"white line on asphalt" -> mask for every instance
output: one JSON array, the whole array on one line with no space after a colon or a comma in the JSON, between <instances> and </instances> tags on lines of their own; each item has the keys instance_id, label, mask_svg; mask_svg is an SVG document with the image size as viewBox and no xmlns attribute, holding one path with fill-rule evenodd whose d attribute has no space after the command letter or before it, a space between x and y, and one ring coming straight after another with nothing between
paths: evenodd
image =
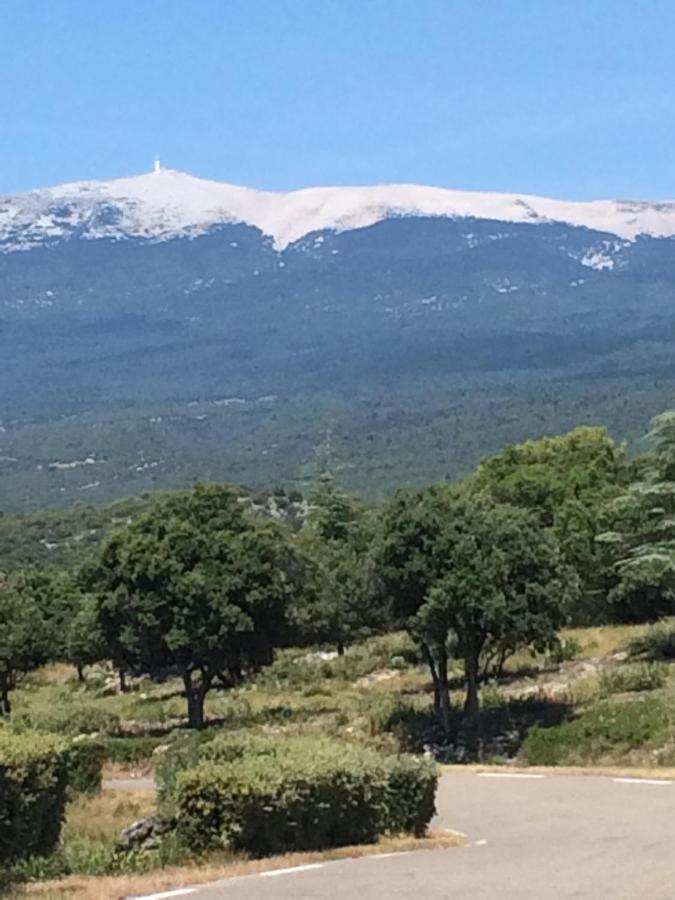
<instances>
[{"instance_id":1,"label":"white line on asphalt","mask_svg":"<svg viewBox=\"0 0 675 900\"><path fill-rule=\"evenodd\" d=\"M316 863L312 864L307 864L259 873L261 877L272 877L320 868L324 866L324 863Z\"/></svg>"},{"instance_id":2,"label":"white line on asphalt","mask_svg":"<svg viewBox=\"0 0 675 900\"><path fill-rule=\"evenodd\" d=\"M545 777L543 774L525 773L500 773L487 772L483 773L478 773L478 777L495 778L527 779L541 779Z\"/></svg>"},{"instance_id":3,"label":"white line on asphalt","mask_svg":"<svg viewBox=\"0 0 675 900\"><path fill-rule=\"evenodd\" d=\"M468 838L468 835L466 833L453 829L447 828L446 830L445 828L446 833L452 834L462 838Z\"/></svg>"},{"instance_id":4,"label":"white line on asphalt","mask_svg":"<svg viewBox=\"0 0 675 900\"><path fill-rule=\"evenodd\" d=\"M165 892L161 892L148 895L142 895L142 900L164 900L164 898L170 898L195 893L198 888L185 888L181 889L177 889ZM129 900L134 900L134 898L129 898Z\"/></svg>"},{"instance_id":5,"label":"white line on asphalt","mask_svg":"<svg viewBox=\"0 0 675 900\"><path fill-rule=\"evenodd\" d=\"M361 857L361 859L380 860L407 854L412 851L408 851L404 850L402 851L391 852L385 853L376 854L369 856Z\"/></svg>"},{"instance_id":6,"label":"white line on asphalt","mask_svg":"<svg viewBox=\"0 0 675 900\"><path fill-rule=\"evenodd\" d=\"M487 840L486 839L482 839L475 842L474 841L474 846L482 846L487 844Z\"/></svg>"},{"instance_id":7,"label":"white line on asphalt","mask_svg":"<svg viewBox=\"0 0 675 900\"><path fill-rule=\"evenodd\" d=\"M664 779L649 779L643 778L617 777L612 779L613 781L618 783L635 784L664 785L670 785L674 782Z\"/></svg>"}]
</instances>

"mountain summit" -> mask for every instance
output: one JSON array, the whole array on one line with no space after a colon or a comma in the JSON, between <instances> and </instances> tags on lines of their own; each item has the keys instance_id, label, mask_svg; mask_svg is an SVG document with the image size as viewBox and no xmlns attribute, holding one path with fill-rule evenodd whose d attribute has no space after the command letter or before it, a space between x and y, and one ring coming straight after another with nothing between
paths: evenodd
<instances>
[{"instance_id":1,"label":"mountain summit","mask_svg":"<svg viewBox=\"0 0 675 900\"><path fill-rule=\"evenodd\" d=\"M103 500L214 479L250 485L304 484L328 429L347 486L380 497L396 486L464 476L484 456L509 443L566 430L580 422L603 424L629 443L642 433L645 420L671 403L675 372L675 204L602 201L573 203L523 195L467 192L412 185L316 188L277 194L214 182L160 167L153 173L105 182L79 182L0 199L0 490L4 510Z\"/></svg>"},{"instance_id":2,"label":"mountain summit","mask_svg":"<svg viewBox=\"0 0 675 900\"><path fill-rule=\"evenodd\" d=\"M369 186L308 188L289 192L264 191L203 179L158 165L152 173L106 181L77 182L0 198L0 251L11 252L75 237L90 239L131 237L162 240L180 236L197 236L226 223L241 223L256 227L280 250L309 233L326 230L346 231L365 227L389 218L412 217L476 218L516 223L556 222L579 226L633 240L640 235L667 237L675 235L675 202L610 201L606 200L575 202L518 194L459 191L411 184L389 184Z\"/></svg>"}]
</instances>

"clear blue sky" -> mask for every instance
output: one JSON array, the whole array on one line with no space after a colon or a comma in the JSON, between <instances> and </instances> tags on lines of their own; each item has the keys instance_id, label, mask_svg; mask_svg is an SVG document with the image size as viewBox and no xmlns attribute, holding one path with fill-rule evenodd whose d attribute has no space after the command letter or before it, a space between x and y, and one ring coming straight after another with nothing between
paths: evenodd
<instances>
[{"instance_id":1,"label":"clear blue sky","mask_svg":"<svg viewBox=\"0 0 675 900\"><path fill-rule=\"evenodd\" d=\"M108 178L148 170L156 152L165 165L220 180L279 189L317 184L413 181L470 189L518 190L564 197L675 197L675 0L204 0L0 0L0 193L84 178Z\"/></svg>"}]
</instances>

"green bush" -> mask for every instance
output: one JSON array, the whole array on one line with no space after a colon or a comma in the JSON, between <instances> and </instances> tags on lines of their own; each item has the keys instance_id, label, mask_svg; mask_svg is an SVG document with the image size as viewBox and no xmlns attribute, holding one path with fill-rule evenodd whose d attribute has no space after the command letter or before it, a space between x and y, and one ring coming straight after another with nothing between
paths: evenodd
<instances>
[{"instance_id":1,"label":"green bush","mask_svg":"<svg viewBox=\"0 0 675 900\"><path fill-rule=\"evenodd\" d=\"M599 680L600 693L604 696L619 693L649 691L658 689L664 686L666 679L666 672L663 666L653 663L646 663L625 666L603 672Z\"/></svg>"},{"instance_id":2,"label":"green bush","mask_svg":"<svg viewBox=\"0 0 675 900\"><path fill-rule=\"evenodd\" d=\"M215 741L207 748L213 759L178 775L175 796L179 832L190 848L197 851L219 846L260 856L291 851L310 850L376 841L380 834L406 832L423 834L433 814L437 774L433 763L408 757L387 757L357 745L319 739L293 738L280 741L262 741L250 743L251 752L244 752L244 742L217 746ZM231 757L228 762L212 761L221 753Z\"/></svg>"},{"instance_id":3,"label":"green bush","mask_svg":"<svg viewBox=\"0 0 675 900\"><path fill-rule=\"evenodd\" d=\"M155 779L157 790L158 809L163 818L173 818L175 814L174 798L177 776L182 772L198 765L203 760L202 751L205 744L214 740L215 734L209 730L198 732L191 732L178 735L171 740L165 752L161 754L155 767Z\"/></svg>"},{"instance_id":4,"label":"green bush","mask_svg":"<svg viewBox=\"0 0 675 900\"><path fill-rule=\"evenodd\" d=\"M228 763L260 756L277 758L278 755L289 755L302 739L285 738L283 741L268 737L232 737L208 730L200 732L192 732L176 736L171 742L166 752L160 758L155 768L155 775L159 810L165 818L175 817L175 789L178 776L181 772L193 768L204 762Z\"/></svg>"},{"instance_id":5,"label":"green bush","mask_svg":"<svg viewBox=\"0 0 675 900\"><path fill-rule=\"evenodd\" d=\"M434 731L435 723L433 713L426 705L423 709L412 701L394 693L379 692L363 698L360 710L366 721L369 737L376 737L388 734L393 735L400 749L408 751L419 749Z\"/></svg>"},{"instance_id":6,"label":"green bush","mask_svg":"<svg viewBox=\"0 0 675 900\"><path fill-rule=\"evenodd\" d=\"M137 737L107 736L100 739L104 747L105 759L114 763L136 765L148 762L152 757L156 748L166 743L166 737L137 736Z\"/></svg>"},{"instance_id":7,"label":"green bush","mask_svg":"<svg viewBox=\"0 0 675 900\"><path fill-rule=\"evenodd\" d=\"M57 737L29 733L17 734L3 728L0 732L0 863L36 855L45 855L51 852L58 843L65 805L68 780L68 756L64 745Z\"/></svg>"},{"instance_id":8,"label":"green bush","mask_svg":"<svg viewBox=\"0 0 675 900\"><path fill-rule=\"evenodd\" d=\"M630 652L635 656L643 656L653 660L675 660L675 620L669 619L651 626L644 635L633 640L630 645Z\"/></svg>"},{"instance_id":9,"label":"green bush","mask_svg":"<svg viewBox=\"0 0 675 900\"><path fill-rule=\"evenodd\" d=\"M72 740L67 749L68 769L68 792L70 797L78 794L95 794L101 791L102 775L102 770L105 757L105 745L99 740L88 737Z\"/></svg>"},{"instance_id":10,"label":"green bush","mask_svg":"<svg viewBox=\"0 0 675 900\"><path fill-rule=\"evenodd\" d=\"M120 731L120 720L118 716L93 704L67 702L46 707L31 708L18 711L12 718L12 723L15 728L58 734L70 737L89 734L111 735Z\"/></svg>"},{"instance_id":11,"label":"green bush","mask_svg":"<svg viewBox=\"0 0 675 900\"><path fill-rule=\"evenodd\" d=\"M578 658L582 652L582 648L580 642L574 638L559 639L547 654L547 661L555 665L559 665L565 662L569 662Z\"/></svg>"},{"instance_id":12,"label":"green bush","mask_svg":"<svg viewBox=\"0 0 675 900\"><path fill-rule=\"evenodd\" d=\"M546 728L535 727L528 735L523 746L523 755L530 765L567 765L591 763L607 755L619 756L628 751L642 747L666 735L673 725L673 709L661 698L647 698L623 703L602 702L584 712L581 716L562 725Z\"/></svg>"}]
</instances>

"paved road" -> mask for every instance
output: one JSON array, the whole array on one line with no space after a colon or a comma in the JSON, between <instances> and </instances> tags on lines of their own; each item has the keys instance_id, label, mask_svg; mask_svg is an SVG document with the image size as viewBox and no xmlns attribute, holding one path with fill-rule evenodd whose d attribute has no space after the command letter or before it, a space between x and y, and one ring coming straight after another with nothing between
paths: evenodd
<instances>
[{"instance_id":1,"label":"paved road","mask_svg":"<svg viewBox=\"0 0 675 900\"><path fill-rule=\"evenodd\" d=\"M287 900L330 898L334 900L371 900L383 898L415 898L419 900L576 900L675 900L675 783L624 782L597 776L495 777L470 773L449 773L441 779L437 803L439 810L438 826L463 831L468 837L467 847L333 862L297 871L242 877L189 891L194 900Z\"/></svg>"}]
</instances>

